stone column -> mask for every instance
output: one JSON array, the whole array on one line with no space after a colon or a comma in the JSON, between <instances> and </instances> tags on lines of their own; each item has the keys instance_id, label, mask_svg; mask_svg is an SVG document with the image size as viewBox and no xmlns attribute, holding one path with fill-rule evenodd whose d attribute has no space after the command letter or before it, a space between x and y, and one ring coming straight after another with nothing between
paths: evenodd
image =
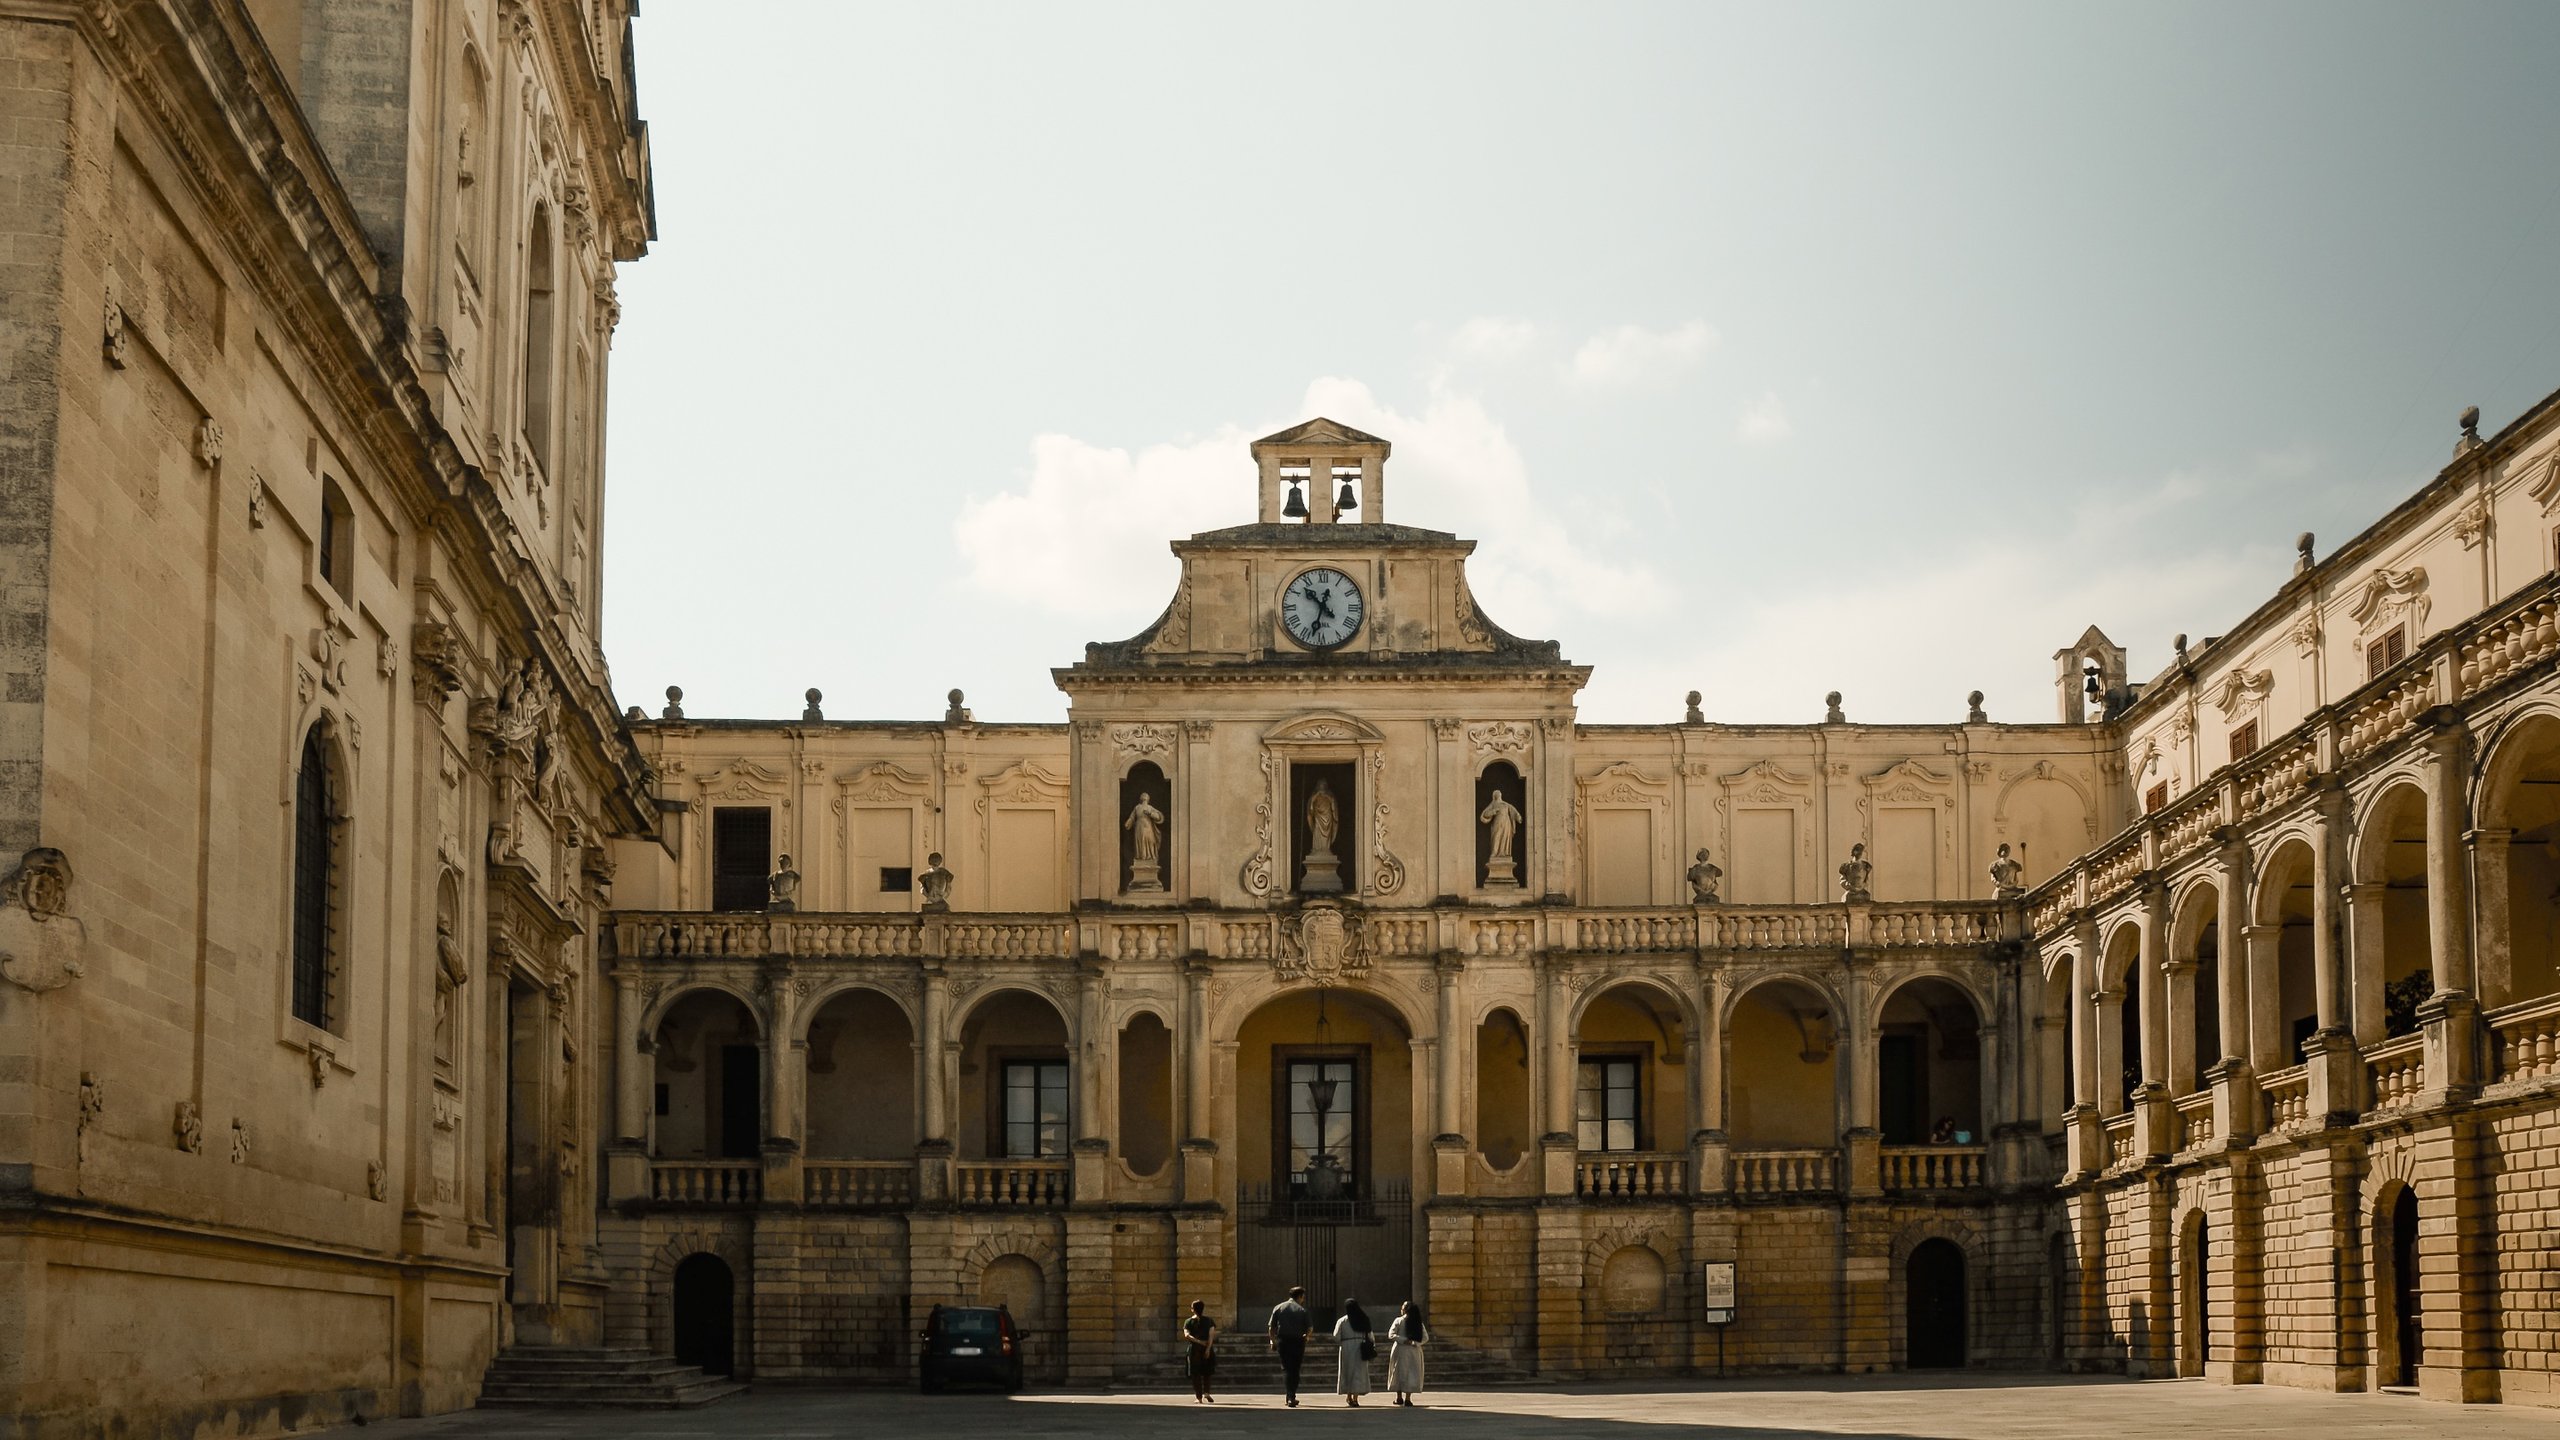
<instances>
[{"instance_id":1,"label":"stone column","mask_svg":"<svg viewBox=\"0 0 2560 1440\"><path fill-rule=\"evenodd\" d=\"M2337 813L2341 793L2333 788L2322 793L2312 836L2312 899L2313 957L2318 1024L2322 1031L2343 1030L2352 1023L2339 940L2341 913L2337 849L2343 829Z\"/></svg>"},{"instance_id":2,"label":"stone column","mask_svg":"<svg viewBox=\"0 0 2560 1440\"><path fill-rule=\"evenodd\" d=\"M2385 1040L2384 977L2386 973L2386 934L2385 911L2388 886L2380 882L2347 883L2340 888L2347 941L2345 967L2348 975L2347 1020L2354 1039L2360 1046L2373 1046Z\"/></svg>"},{"instance_id":3,"label":"stone column","mask_svg":"<svg viewBox=\"0 0 2560 1440\"><path fill-rule=\"evenodd\" d=\"M1841 989L1844 1012L1838 1054L1840 1081L1846 1095L1841 1166L1844 1191L1854 1197L1881 1194L1880 1134L1876 1121L1877 1042L1871 1017L1870 980L1854 959L1843 966Z\"/></svg>"},{"instance_id":4,"label":"stone column","mask_svg":"<svg viewBox=\"0 0 2560 1440\"><path fill-rule=\"evenodd\" d=\"M805 1045L795 1045L796 995L790 967L786 964L768 968L763 978L767 997L765 1131L761 1147L763 1163L763 1198L767 1204L797 1204L801 1198L801 1132L794 1102L797 1061L805 1058Z\"/></svg>"},{"instance_id":5,"label":"stone column","mask_svg":"<svg viewBox=\"0 0 2560 1440\"><path fill-rule=\"evenodd\" d=\"M2199 1059L2195 1049L2196 961L2174 958L2168 960L2162 989L2167 998L2169 1014L2165 1019L2168 1062L2167 1085L2174 1096L2192 1095L2199 1087Z\"/></svg>"},{"instance_id":6,"label":"stone column","mask_svg":"<svg viewBox=\"0 0 2560 1440\"><path fill-rule=\"evenodd\" d=\"M955 1152L949 1129L947 1078L948 995L946 973L940 959L928 959L920 968L918 1050L918 1090L923 1132L918 1148L917 1201L929 1204L948 1201L952 1193L952 1164Z\"/></svg>"},{"instance_id":7,"label":"stone column","mask_svg":"<svg viewBox=\"0 0 2560 1440\"><path fill-rule=\"evenodd\" d=\"M1722 1194L1728 1190L1730 1144L1726 1128L1724 1031L1729 981L1721 963L1704 970L1697 992L1700 1018L1691 1048L1691 1100L1696 1129L1691 1141L1691 1189L1698 1195Z\"/></svg>"},{"instance_id":8,"label":"stone column","mask_svg":"<svg viewBox=\"0 0 2560 1440\"><path fill-rule=\"evenodd\" d=\"M2363 1110L2366 1074L2357 1045L2356 995L2350 982L2352 947L2342 948L2342 932L2350 923L2340 861L2346 828L2343 816L2344 792L2332 781L2324 781L2317 805L2312 840L2312 937L2315 995L2319 1028L2306 1047L2308 1121L2319 1127L2348 1122ZM2376 929L2371 951L2379 960L2379 905L2372 907Z\"/></svg>"},{"instance_id":9,"label":"stone column","mask_svg":"<svg viewBox=\"0 0 2560 1440\"><path fill-rule=\"evenodd\" d=\"M2470 865L2473 905L2478 922L2473 932L2476 994L2483 1008L2495 1008L2513 1002L2512 973L2513 938L2510 923L2511 850L2516 831L2501 829L2474 829L2464 837Z\"/></svg>"},{"instance_id":10,"label":"stone column","mask_svg":"<svg viewBox=\"0 0 2560 1440\"><path fill-rule=\"evenodd\" d=\"M2218 882L2218 931L2217 984L2220 1007L2218 1026L2222 1056L2205 1074L2215 1093L2216 1141L2226 1147L2233 1139L2258 1133L2258 1092L2250 1063L2250 975L2253 968L2248 950L2247 888L2251 878L2246 846L2235 841L2225 845Z\"/></svg>"},{"instance_id":11,"label":"stone column","mask_svg":"<svg viewBox=\"0 0 2560 1440\"><path fill-rule=\"evenodd\" d=\"M2140 926L2138 951L2124 988L2138 995L2140 1067L2133 1104L2136 1115L2136 1154L2167 1155L2178 1149L2168 1076L2169 1005L2167 999L2167 910L2165 889L2156 883L2146 887L2144 923Z\"/></svg>"},{"instance_id":12,"label":"stone column","mask_svg":"<svg viewBox=\"0 0 2560 1440\"><path fill-rule=\"evenodd\" d=\"M2077 930L2069 982L2072 1053L2069 1057L2070 1082L2067 1100L2073 1106L2094 1105L2099 1094L2098 1079L2102 1065L2099 1041L2097 989L2094 979L2097 963L2095 928L2085 918Z\"/></svg>"},{"instance_id":13,"label":"stone column","mask_svg":"<svg viewBox=\"0 0 2560 1440\"><path fill-rule=\"evenodd\" d=\"M1551 1197L1574 1194L1577 1142L1572 1122L1573 1050L1566 985L1569 962L1551 953L1539 956L1539 1052L1542 1060L1541 1119L1542 1191Z\"/></svg>"},{"instance_id":14,"label":"stone column","mask_svg":"<svg viewBox=\"0 0 2560 1440\"><path fill-rule=\"evenodd\" d=\"M2241 932L2246 960L2251 1020L2247 1056L2260 1075L2288 1067L2293 1061L2284 1027L2281 994L2281 947L2283 928L2281 924L2254 923Z\"/></svg>"},{"instance_id":15,"label":"stone column","mask_svg":"<svg viewBox=\"0 0 2560 1440\"><path fill-rule=\"evenodd\" d=\"M2458 729L2444 727L2426 736L2426 872L2430 959L2436 992L2420 1005L2418 1016L2425 1039L2426 1091L2450 1097L2466 1096L2478 1087L2480 1073L2477 981L2470 940L2469 860L2462 837L2466 829L2467 737Z\"/></svg>"},{"instance_id":16,"label":"stone column","mask_svg":"<svg viewBox=\"0 0 2560 1440\"><path fill-rule=\"evenodd\" d=\"M2102 1117L2110 1119L2128 1109L2116 1080L2123 1070L2121 1008L2125 993L2119 989L2097 990L2089 997L2092 1003L2091 1031L2096 1064L2090 1095Z\"/></svg>"},{"instance_id":17,"label":"stone column","mask_svg":"<svg viewBox=\"0 0 2560 1440\"><path fill-rule=\"evenodd\" d=\"M1182 1198L1186 1204L1204 1204L1215 1198L1217 1144L1213 1137L1212 1099L1214 1086L1210 1037L1209 988L1212 966L1204 955L1192 955L1182 962L1183 991L1182 1032L1180 1061L1183 1089L1184 1135L1180 1143Z\"/></svg>"},{"instance_id":18,"label":"stone column","mask_svg":"<svg viewBox=\"0 0 2560 1440\"><path fill-rule=\"evenodd\" d=\"M612 1049L615 1083L615 1137L607 1152L608 1199L618 1202L646 1199L648 1188L648 1131L655 1066L652 1038L643 1029L645 1005L639 966L627 962L615 967L615 1039Z\"/></svg>"},{"instance_id":19,"label":"stone column","mask_svg":"<svg viewBox=\"0 0 2560 1440\"><path fill-rule=\"evenodd\" d=\"M1469 1180L1468 1145L1462 1101L1471 1088L1465 1084L1464 1063L1467 1049L1462 989L1466 967L1463 958L1454 952L1443 952L1435 958L1433 980L1436 990L1436 1036L1433 1049L1432 1112L1437 1133L1432 1137L1434 1191L1442 1196L1465 1195Z\"/></svg>"}]
</instances>

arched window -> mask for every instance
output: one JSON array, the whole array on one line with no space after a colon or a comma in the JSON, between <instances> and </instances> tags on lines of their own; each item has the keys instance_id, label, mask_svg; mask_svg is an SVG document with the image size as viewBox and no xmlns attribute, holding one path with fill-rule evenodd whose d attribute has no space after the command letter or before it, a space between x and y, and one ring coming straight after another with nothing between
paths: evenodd
<instances>
[{"instance_id":1,"label":"arched window","mask_svg":"<svg viewBox=\"0 0 2560 1440\"><path fill-rule=\"evenodd\" d=\"M338 873L333 785L326 745L319 726L314 725L307 735L301 753L295 791L292 934L292 1012L297 1019L321 1028L334 1028L336 965L335 946Z\"/></svg>"},{"instance_id":2,"label":"arched window","mask_svg":"<svg viewBox=\"0 0 2560 1440\"><path fill-rule=\"evenodd\" d=\"M536 207L527 244L523 382L523 430L537 464L550 476L552 472L552 432L555 355L555 265L550 213L546 205Z\"/></svg>"}]
</instances>

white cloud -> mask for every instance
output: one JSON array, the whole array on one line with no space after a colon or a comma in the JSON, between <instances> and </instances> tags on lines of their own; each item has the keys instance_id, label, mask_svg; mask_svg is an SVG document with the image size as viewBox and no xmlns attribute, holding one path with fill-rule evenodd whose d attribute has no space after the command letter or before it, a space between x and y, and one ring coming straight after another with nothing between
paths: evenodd
<instances>
[{"instance_id":1,"label":"white cloud","mask_svg":"<svg viewBox=\"0 0 2560 1440\"><path fill-rule=\"evenodd\" d=\"M1794 432L1791 421L1780 399L1775 392L1764 392L1761 396L1746 403L1740 411L1737 428L1737 437L1742 443L1764 446L1780 444L1791 438Z\"/></svg>"},{"instance_id":2,"label":"white cloud","mask_svg":"<svg viewBox=\"0 0 2560 1440\"><path fill-rule=\"evenodd\" d=\"M1133 453L1055 434L1036 437L1019 486L998 495L964 501L952 532L974 586L990 594L1082 617L1115 620L1124 635L1143 627L1171 596L1178 567L1166 547L1171 538L1253 520L1255 473L1246 449L1253 437L1320 414L1393 441L1385 498L1395 521L1455 530L1482 543L1470 564L1470 583L1492 619L1517 633L1548 639L1566 612L1622 619L1659 611L1671 592L1648 568L1592 547L1609 537L1611 517L1581 508L1570 527L1532 486L1526 461L1500 424L1477 399L1435 384L1418 413L1398 412L1358 380L1327 376L1311 383L1296 413L1251 426L1229 425L1195 442L1150 446Z\"/></svg>"},{"instance_id":3,"label":"white cloud","mask_svg":"<svg viewBox=\"0 0 2560 1440\"><path fill-rule=\"evenodd\" d=\"M1515 360L1526 354L1539 337L1535 323L1514 317L1483 316L1469 319L1451 333L1445 348L1451 358L1464 361L1499 362Z\"/></svg>"},{"instance_id":4,"label":"white cloud","mask_svg":"<svg viewBox=\"0 0 2560 1440\"><path fill-rule=\"evenodd\" d=\"M1703 321L1693 320L1665 332L1627 323L1591 336L1576 351L1564 371L1571 380L1587 386L1602 387L1642 382L1694 362L1717 342L1716 333Z\"/></svg>"}]
</instances>

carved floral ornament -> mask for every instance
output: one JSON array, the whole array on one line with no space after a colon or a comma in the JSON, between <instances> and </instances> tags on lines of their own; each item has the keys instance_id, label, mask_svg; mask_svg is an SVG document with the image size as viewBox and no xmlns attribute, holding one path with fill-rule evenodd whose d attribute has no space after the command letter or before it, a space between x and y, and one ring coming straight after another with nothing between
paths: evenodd
<instances>
[{"instance_id":1,"label":"carved floral ornament","mask_svg":"<svg viewBox=\"0 0 2560 1440\"><path fill-rule=\"evenodd\" d=\"M837 781L839 792L834 808L840 813L846 803L890 803L917 800L931 794L931 777L885 762L876 762L854 773L839 777Z\"/></svg>"},{"instance_id":2,"label":"carved floral ornament","mask_svg":"<svg viewBox=\"0 0 2560 1440\"><path fill-rule=\"evenodd\" d=\"M2555 452L2541 467L2538 474L2527 486L2527 496L2537 504L2544 515L2550 515L2560 508L2560 452Z\"/></svg>"},{"instance_id":3,"label":"carved floral ornament","mask_svg":"<svg viewBox=\"0 0 2560 1440\"><path fill-rule=\"evenodd\" d=\"M1490 721L1467 726L1467 738L1474 754L1479 760L1506 756L1525 764L1537 732L1534 726L1526 722L1504 721Z\"/></svg>"},{"instance_id":4,"label":"carved floral ornament","mask_svg":"<svg viewBox=\"0 0 2560 1440\"><path fill-rule=\"evenodd\" d=\"M1108 733L1110 742L1117 753L1124 757L1164 759L1171 757L1179 737L1178 729L1172 724L1126 724L1110 726Z\"/></svg>"},{"instance_id":5,"label":"carved floral ornament","mask_svg":"<svg viewBox=\"0 0 2560 1440\"><path fill-rule=\"evenodd\" d=\"M2271 670L2250 671L2243 667L2235 667L2225 677L2214 693L2214 704L2226 719L2234 720L2258 710L2272 690L2274 677Z\"/></svg>"},{"instance_id":6,"label":"carved floral ornament","mask_svg":"<svg viewBox=\"0 0 2560 1440\"><path fill-rule=\"evenodd\" d=\"M2358 624L2360 635L2371 636L2398 622L2405 613L2412 625L2412 642L2423 628L2431 603L2427 595L2428 577L2424 567L2413 567L2401 573L2379 568L2362 584L2349 608L2349 616Z\"/></svg>"}]
</instances>

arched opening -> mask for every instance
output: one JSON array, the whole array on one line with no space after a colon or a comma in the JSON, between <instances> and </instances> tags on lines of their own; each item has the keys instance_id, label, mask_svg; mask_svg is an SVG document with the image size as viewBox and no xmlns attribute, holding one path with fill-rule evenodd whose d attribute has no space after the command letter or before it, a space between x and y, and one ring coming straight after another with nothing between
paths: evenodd
<instances>
[{"instance_id":1,"label":"arched opening","mask_svg":"<svg viewBox=\"0 0 2560 1440\"><path fill-rule=\"evenodd\" d=\"M2418 1006L2433 992L2426 882L2427 823L2424 791L2412 782L2393 785L2369 811L2358 840L2349 902L2356 1039L2365 1046L2418 1032Z\"/></svg>"},{"instance_id":2,"label":"arched opening","mask_svg":"<svg viewBox=\"0 0 2560 1440\"><path fill-rule=\"evenodd\" d=\"M2138 964L2141 942L2138 926L2128 923L2118 925L2108 938L2099 973L2097 1031L2101 1045L2098 1099L2103 1116L2123 1115L2130 1107L2133 1091L2141 1084L2143 1004Z\"/></svg>"},{"instance_id":3,"label":"arched opening","mask_svg":"<svg viewBox=\"0 0 2560 1440\"><path fill-rule=\"evenodd\" d=\"M806 1153L812 1159L897 1160L912 1156L917 1139L915 1034L904 1010L886 994L868 989L854 989L832 996L812 1015L807 1032Z\"/></svg>"},{"instance_id":4,"label":"arched opening","mask_svg":"<svg viewBox=\"0 0 2560 1440\"><path fill-rule=\"evenodd\" d=\"M1878 1123L1884 1145L1967 1144L1982 1143L1980 1013L1964 989L1940 977L1922 977L1894 989L1880 1011L1876 1073Z\"/></svg>"},{"instance_id":5,"label":"arched opening","mask_svg":"<svg viewBox=\"0 0 2560 1440\"><path fill-rule=\"evenodd\" d=\"M1517 768L1508 761L1496 761L1486 766L1477 778L1475 790L1476 879L1478 886L1495 889L1518 889L1522 884L1526 855L1528 805L1525 782Z\"/></svg>"},{"instance_id":6,"label":"arched opening","mask_svg":"<svg viewBox=\"0 0 2560 1440\"><path fill-rule=\"evenodd\" d=\"M2490 923L2481 926L2481 978L2484 1002L2494 1007L2527 1002L2560 993L2560 721L2538 715L2521 723L2498 743L2485 766L2475 868L2479 878L2481 911ZM2504 918L2504 953L2499 952L2496 920Z\"/></svg>"},{"instance_id":7,"label":"arched opening","mask_svg":"<svg viewBox=\"0 0 2560 1440\"><path fill-rule=\"evenodd\" d=\"M1738 1147L1832 1147L1838 1145L1838 1034L1830 999L1802 982L1774 978L1746 990L1731 1006L1726 1050L1729 1132Z\"/></svg>"},{"instance_id":8,"label":"arched opening","mask_svg":"<svg viewBox=\"0 0 2560 1440\"><path fill-rule=\"evenodd\" d=\"M1169 1027L1151 1011L1134 1015L1121 1030L1118 1048L1119 1077L1118 1096L1119 1147L1122 1158L1133 1174L1153 1176L1166 1168L1173 1153L1173 1044Z\"/></svg>"},{"instance_id":9,"label":"arched opening","mask_svg":"<svg viewBox=\"0 0 2560 1440\"><path fill-rule=\"evenodd\" d=\"M1064 1346L1058 1344L1047 1276L1039 1262L1020 1254L1006 1254L990 1259L978 1280L976 1304L1004 1309L1013 1320L1025 1372L1043 1379L1058 1379L1058 1369L1064 1357Z\"/></svg>"},{"instance_id":10,"label":"arched opening","mask_svg":"<svg viewBox=\"0 0 2560 1440\"><path fill-rule=\"evenodd\" d=\"M759 1155L764 1133L761 1032L753 1013L735 996L714 988L687 992L667 1009L655 1032L655 1095L652 1155L659 1158L751 1160Z\"/></svg>"},{"instance_id":11,"label":"arched opening","mask_svg":"<svg viewBox=\"0 0 2560 1440\"><path fill-rule=\"evenodd\" d=\"M1599 1307L1606 1316L1619 1320L1637 1320L1655 1317L1664 1309L1667 1287L1667 1273L1663 1258L1647 1245L1628 1245L1615 1250L1603 1261L1599 1288Z\"/></svg>"},{"instance_id":12,"label":"arched opening","mask_svg":"<svg viewBox=\"0 0 2560 1440\"><path fill-rule=\"evenodd\" d=\"M296 770L292 876L291 1011L296 1020L331 1031L343 1030L343 978L339 961L343 873L340 850L342 788L322 725L315 722L306 733Z\"/></svg>"},{"instance_id":13,"label":"arched opening","mask_svg":"<svg viewBox=\"0 0 2560 1440\"><path fill-rule=\"evenodd\" d=\"M1507 1172L1527 1154L1534 1140L1529 1041L1525 1026L1512 1010L1498 1007L1477 1028L1475 1060L1475 1130L1478 1150L1488 1167Z\"/></svg>"},{"instance_id":14,"label":"arched opening","mask_svg":"<svg viewBox=\"0 0 2560 1440\"><path fill-rule=\"evenodd\" d=\"M2037 1032L2038 1047L2036 1053L2045 1133L2054 1134L2062 1132L2068 1110L2078 1102L2073 1079L2071 1058L2076 1037L2071 993L2073 969L2078 957L2066 954L2055 961L2043 982Z\"/></svg>"},{"instance_id":15,"label":"arched opening","mask_svg":"<svg viewBox=\"0 0 2560 1440\"><path fill-rule=\"evenodd\" d=\"M1678 1002L1651 985L1625 982L1599 991L1583 1008L1577 1023L1574 1116L1577 1149L1586 1152L1635 1152L1660 1150L1684 1144L1692 1126L1687 1107L1686 1035Z\"/></svg>"},{"instance_id":16,"label":"arched opening","mask_svg":"<svg viewBox=\"0 0 2560 1440\"><path fill-rule=\"evenodd\" d=\"M2212 1358L2212 1317L2210 1307L2211 1286L2209 1280L2210 1250L2206 1217L2200 1209L2189 1214L2179 1234L2176 1304L2177 1374L2186 1377L2203 1377Z\"/></svg>"},{"instance_id":17,"label":"arched opening","mask_svg":"<svg viewBox=\"0 0 2560 1440\"><path fill-rule=\"evenodd\" d=\"M2312 873L2314 858L2308 843L2297 838L2280 845L2261 867L2257 911L2259 924L2273 928L2272 936L2261 930L2250 957L2253 967L2272 957L2273 976L2252 975L2252 993L2274 1004L2261 1021L2254 1003L2253 1018L2262 1026L2254 1038L2255 1045L2272 1057L2272 1068L2288 1067L2305 1062L2304 1046L2320 1027L2314 953Z\"/></svg>"},{"instance_id":18,"label":"arched opening","mask_svg":"<svg viewBox=\"0 0 2560 1440\"><path fill-rule=\"evenodd\" d=\"M2377 1290L2383 1306L2375 1331L2381 1385L2415 1388L2424 1352L2418 1201L2413 1187L2396 1181L2384 1188L2377 1207L2376 1261L2382 1272Z\"/></svg>"},{"instance_id":19,"label":"arched opening","mask_svg":"<svg viewBox=\"0 0 2560 1440\"><path fill-rule=\"evenodd\" d=\"M1336 986L1292 990L1265 1002L1245 1019L1237 1034L1235 1088L1239 1316L1263 1313L1294 1283L1307 1286L1309 1307L1325 1314L1347 1294L1379 1299L1410 1294L1415 1085L1411 1030L1396 1010L1378 997Z\"/></svg>"},{"instance_id":20,"label":"arched opening","mask_svg":"<svg viewBox=\"0 0 2560 1440\"><path fill-rule=\"evenodd\" d=\"M1906 1263L1906 1352L1908 1369L1962 1368L1967 1362L1966 1260L1960 1247L1945 1238L1931 1238L1914 1247Z\"/></svg>"},{"instance_id":21,"label":"arched opening","mask_svg":"<svg viewBox=\"0 0 2560 1440\"><path fill-rule=\"evenodd\" d=\"M1057 1008L1045 997L1020 990L1005 990L988 997L971 1010L960 1031L960 1069L956 1109L958 1151L962 1159L1065 1160L1070 1142L1073 1080L1067 1025Z\"/></svg>"},{"instance_id":22,"label":"arched opening","mask_svg":"<svg viewBox=\"0 0 2560 1440\"><path fill-rule=\"evenodd\" d=\"M2165 1031L2170 1043L2168 1082L2173 1096L2189 1096L2204 1088L2206 1075L2225 1057L2221 1031L2221 935L2219 927L2220 891L2214 884L2197 884L2179 896L2167 947L2171 965L2168 980L2170 1013Z\"/></svg>"},{"instance_id":23,"label":"arched opening","mask_svg":"<svg viewBox=\"0 0 2560 1440\"><path fill-rule=\"evenodd\" d=\"M1171 786L1162 769L1151 761L1141 760L1131 766L1120 782L1119 880L1121 892L1134 895L1161 895L1168 891L1163 872L1165 857L1172 853L1169 842L1173 839Z\"/></svg>"},{"instance_id":24,"label":"arched opening","mask_svg":"<svg viewBox=\"0 0 2560 1440\"><path fill-rule=\"evenodd\" d=\"M525 317L522 376L522 418L524 439L546 476L552 473L552 439L557 338L555 256L549 207L536 205L526 244Z\"/></svg>"},{"instance_id":25,"label":"arched opening","mask_svg":"<svg viewBox=\"0 0 2560 1440\"><path fill-rule=\"evenodd\" d=\"M710 1253L694 1253L678 1264L673 1277L672 1312L674 1357L679 1364L697 1366L709 1374L727 1376L735 1373L735 1291L733 1274L727 1262Z\"/></svg>"}]
</instances>

